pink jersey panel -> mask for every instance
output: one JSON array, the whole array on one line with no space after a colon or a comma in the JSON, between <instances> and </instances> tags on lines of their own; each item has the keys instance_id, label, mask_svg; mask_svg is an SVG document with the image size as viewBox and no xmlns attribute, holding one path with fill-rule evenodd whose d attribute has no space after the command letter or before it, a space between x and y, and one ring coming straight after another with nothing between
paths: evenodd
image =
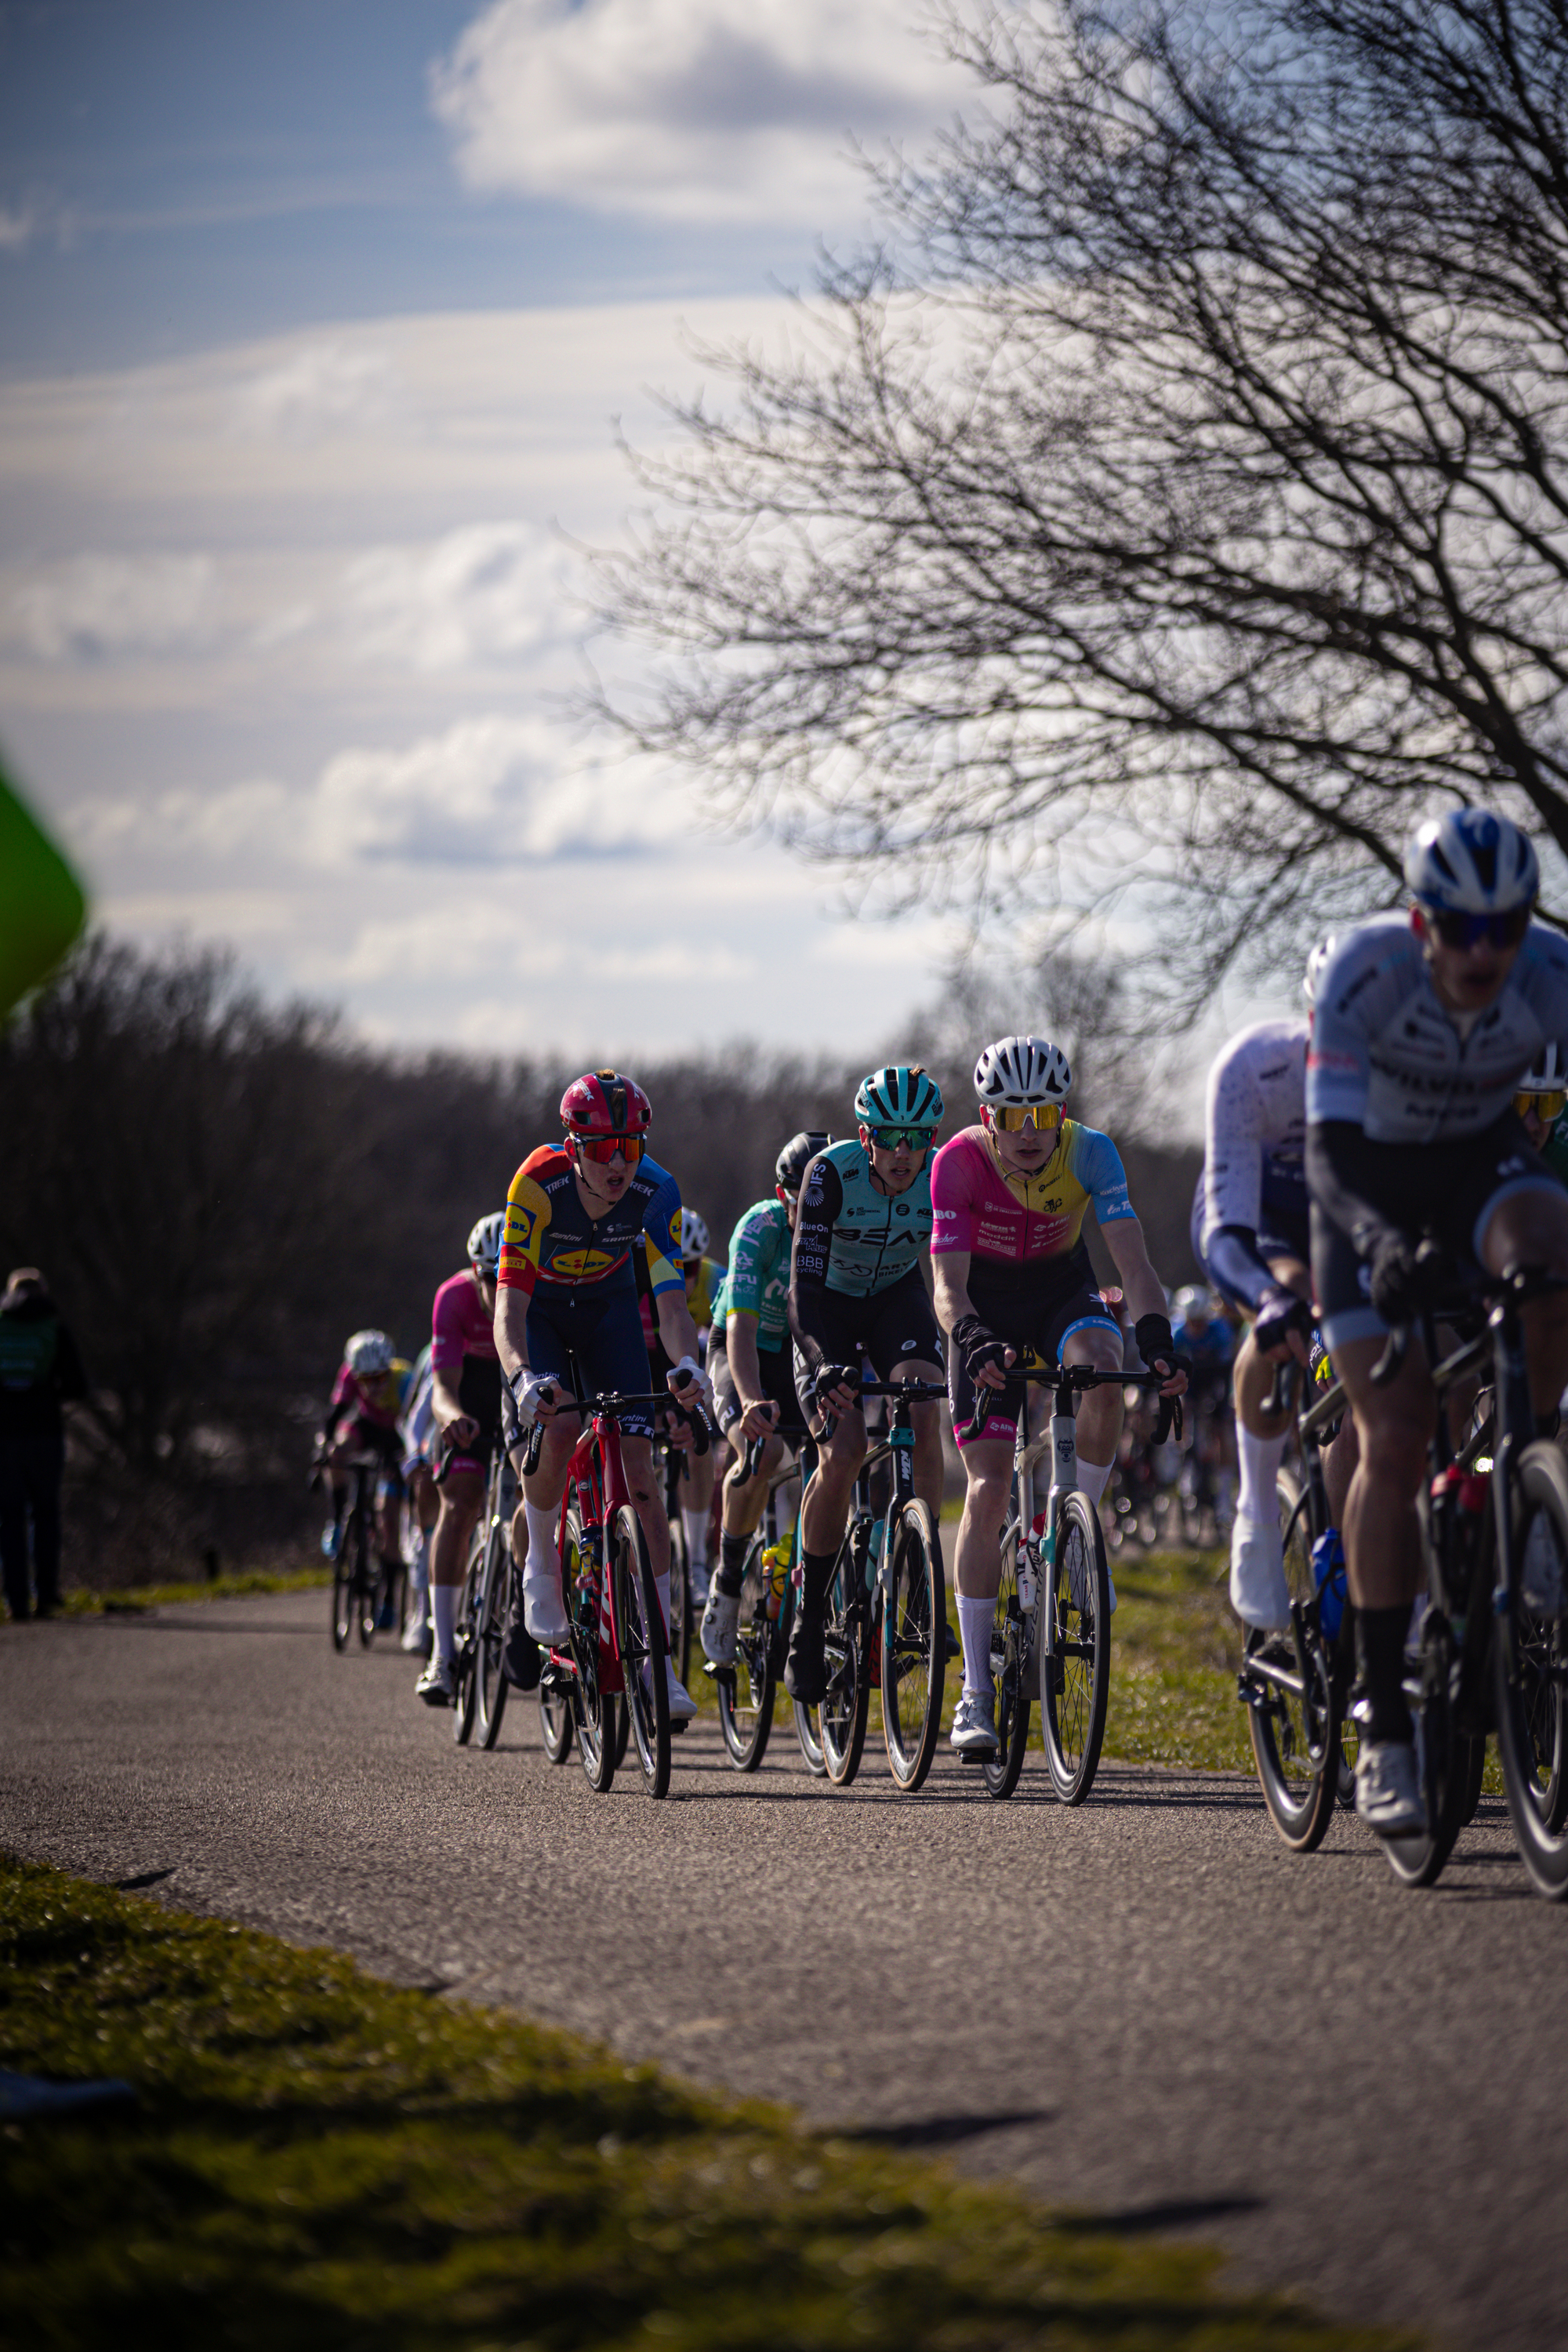
<instances>
[{"instance_id":1,"label":"pink jersey panel","mask_svg":"<svg viewBox=\"0 0 1568 2352\"><path fill-rule=\"evenodd\" d=\"M493 1333L493 1318L469 1273L462 1272L447 1280L437 1292L433 1306L432 1370L460 1374L465 1356L496 1360L497 1354Z\"/></svg>"}]
</instances>

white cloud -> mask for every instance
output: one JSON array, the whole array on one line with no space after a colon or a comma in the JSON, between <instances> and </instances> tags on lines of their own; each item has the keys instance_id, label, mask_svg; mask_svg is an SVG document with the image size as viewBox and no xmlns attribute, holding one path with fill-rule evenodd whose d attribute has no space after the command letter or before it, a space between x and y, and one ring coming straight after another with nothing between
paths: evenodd
<instances>
[{"instance_id":1,"label":"white cloud","mask_svg":"<svg viewBox=\"0 0 1568 2352\"><path fill-rule=\"evenodd\" d=\"M371 424L383 425L399 408L401 389L395 367L384 351L340 341L308 344L238 384L234 394L233 422L243 436L300 443L339 437Z\"/></svg>"},{"instance_id":2,"label":"white cloud","mask_svg":"<svg viewBox=\"0 0 1568 2352\"><path fill-rule=\"evenodd\" d=\"M434 108L454 139L462 176L477 190L553 196L595 209L679 218L797 220L824 228L861 209L846 152L850 133L864 144L921 134L975 100L976 88L925 37L918 0L494 0L431 73Z\"/></svg>"},{"instance_id":3,"label":"white cloud","mask_svg":"<svg viewBox=\"0 0 1568 2352\"><path fill-rule=\"evenodd\" d=\"M216 570L206 555L132 558L94 552L41 568L0 595L0 650L22 654L45 664L80 666L184 652L208 642L213 632Z\"/></svg>"},{"instance_id":4,"label":"white cloud","mask_svg":"<svg viewBox=\"0 0 1568 2352\"><path fill-rule=\"evenodd\" d=\"M0 205L0 251L20 252L32 243L39 232L41 225L37 213L31 205L13 207Z\"/></svg>"},{"instance_id":5,"label":"white cloud","mask_svg":"<svg viewBox=\"0 0 1568 2352\"><path fill-rule=\"evenodd\" d=\"M347 648L359 658L391 663L424 673L450 672L534 652L563 635L563 621L568 593L568 564L563 551L542 530L522 523L499 522L465 528L423 546L376 548L355 560L344 575L342 591Z\"/></svg>"}]
</instances>

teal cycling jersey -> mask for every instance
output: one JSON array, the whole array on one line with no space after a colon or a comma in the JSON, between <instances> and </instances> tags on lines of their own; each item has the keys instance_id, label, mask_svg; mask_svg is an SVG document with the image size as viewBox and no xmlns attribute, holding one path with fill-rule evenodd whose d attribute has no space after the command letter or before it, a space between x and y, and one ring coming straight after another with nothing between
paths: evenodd
<instances>
[{"instance_id":1,"label":"teal cycling jersey","mask_svg":"<svg viewBox=\"0 0 1568 2352\"><path fill-rule=\"evenodd\" d=\"M713 1328L721 1330L731 1311L746 1312L757 1316L757 1345L760 1351L777 1351L788 1339L787 1299L790 1271L791 1229L785 1206L774 1197L762 1200L748 1209L738 1222L730 1240L728 1269L714 1308Z\"/></svg>"},{"instance_id":2,"label":"teal cycling jersey","mask_svg":"<svg viewBox=\"0 0 1568 2352\"><path fill-rule=\"evenodd\" d=\"M930 1156L908 1191L892 1196L877 1190L868 1152L857 1139L832 1144L808 1167L801 1197L795 1256L795 1279L845 1295L871 1297L889 1288L915 1268L930 1239L932 1222Z\"/></svg>"}]
</instances>

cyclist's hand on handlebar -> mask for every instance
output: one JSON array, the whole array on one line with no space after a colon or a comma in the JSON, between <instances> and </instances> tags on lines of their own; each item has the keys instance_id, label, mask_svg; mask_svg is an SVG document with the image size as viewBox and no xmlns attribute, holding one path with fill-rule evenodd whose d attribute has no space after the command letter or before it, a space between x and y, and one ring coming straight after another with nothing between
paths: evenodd
<instances>
[{"instance_id":1,"label":"cyclist's hand on handlebar","mask_svg":"<svg viewBox=\"0 0 1568 2352\"><path fill-rule=\"evenodd\" d=\"M952 1328L952 1338L962 1357L967 1377L973 1387L997 1389L1005 1384L1005 1372L1016 1360L1016 1352L984 1324L978 1314L972 1312L959 1318Z\"/></svg>"},{"instance_id":2,"label":"cyclist's hand on handlebar","mask_svg":"<svg viewBox=\"0 0 1568 2352\"><path fill-rule=\"evenodd\" d=\"M688 1355L683 1357L667 1377L667 1385L678 1402L689 1410L700 1405L704 1412L710 1414L712 1406L712 1388L709 1377L693 1357Z\"/></svg>"},{"instance_id":3,"label":"cyclist's hand on handlebar","mask_svg":"<svg viewBox=\"0 0 1568 2352\"><path fill-rule=\"evenodd\" d=\"M1292 1358L1304 1368L1308 1363L1311 1315L1310 1303L1282 1286L1266 1291L1255 1321L1253 1335L1258 1350L1268 1361L1281 1362Z\"/></svg>"},{"instance_id":4,"label":"cyclist's hand on handlebar","mask_svg":"<svg viewBox=\"0 0 1568 2352\"><path fill-rule=\"evenodd\" d=\"M442 1433L451 1450L456 1452L465 1450L473 1444L479 1434L479 1423L473 1417L465 1413L460 1413L441 1424Z\"/></svg>"},{"instance_id":5,"label":"cyclist's hand on handlebar","mask_svg":"<svg viewBox=\"0 0 1568 2352\"><path fill-rule=\"evenodd\" d=\"M1392 1328L1409 1326L1433 1299L1442 1253L1428 1240L1418 1244L1403 1233L1392 1232L1384 1234L1373 1248L1370 1262L1370 1300L1376 1311Z\"/></svg>"},{"instance_id":6,"label":"cyclist's hand on handlebar","mask_svg":"<svg viewBox=\"0 0 1568 2352\"><path fill-rule=\"evenodd\" d=\"M1139 1318L1134 1325L1134 1339L1140 1355L1151 1370L1162 1373L1161 1396L1178 1396L1185 1392L1191 1368L1189 1360L1176 1351L1169 1318L1162 1314L1151 1312Z\"/></svg>"},{"instance_id":7,"label":"cyclist's hand on handlebar","mask_svg":"<svg viewBox=\"0 0 1568 2352\"><path fill-rule=\"evenodd\" d=\"M859 1404L859 1378L857 1367L824 1363L812 1379L810 1389L811 1401L819 1411L839 1415L858 1409Z\"/></svg>"},{"instance_id":8,"label":"cyclist's hand on handlebar","mask_svg":"<svg viewBox=\"0 0 1568 2352\"><path fill-rule=\"evenodd\" d=\"M547 1424L562 1409L565 1402L558 1381L546 1375L526 1372L513 1378L511 1391L519 1419L525 1427L531 1426L536 1420Z\"/></svg>"},{"instance_id":9,"label":"cyclist's hand on handlebar","mask_svg":"<svg viewBox=\"0 0 1568 2352\"><path fill-rule=\"evenodd\" d=\"M741 1434L748 1440L765 1439L773 1433L778 1419L779 1408L772 1400L762 1400L746 1406L738 1425Z\"/></svg>"}]
</instances>

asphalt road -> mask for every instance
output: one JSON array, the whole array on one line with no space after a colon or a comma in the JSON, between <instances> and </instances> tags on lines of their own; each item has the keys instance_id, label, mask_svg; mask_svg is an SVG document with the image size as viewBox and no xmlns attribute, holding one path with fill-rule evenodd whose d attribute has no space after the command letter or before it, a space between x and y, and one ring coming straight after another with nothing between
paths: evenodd
<instances>
[{"instance_id":1,"label":"asphalt road","mask_svg":"<svg viewBox=\"0 0 1568 2352\"><path fill-rule=\"evenodd\" d=\"M350 1950L384 1975L526 2010L710 2083L792 2102L813 2120L933 2151L1131 2231L1190 2231L1227 2249L1238 2280L1300 2288L1342 2315L1425 2323L1437 2340L1485 2348L1568 2345L1568 2188L1560 2142L1568 2082L1568 1913L1530 1894L1500 1804L1488 1801L1436 1891L1405 1891L1349 1819L1305 1862L1278 1846L1249 1780L1104 1766L1089 1804L1070 1813L1047 1798L1037 1758L1011 1803L999 1805L944 1752L920 1798L898 1799L877 1748L847 1792L811 1780L781 1722L763 1773L744 1780L730 1770L710 1718L684 1735L668 1801L653 1806L628 1769L605 1798L542 1755L534 1701L516 1696L493 1756L454 1748L449 1719L413 1702L414 1666L390 1648L333 1656L321 1593L0 1629L0 1843L103 1881L142 1883L175 1904Z\"/></svg>"}]
</instances>

